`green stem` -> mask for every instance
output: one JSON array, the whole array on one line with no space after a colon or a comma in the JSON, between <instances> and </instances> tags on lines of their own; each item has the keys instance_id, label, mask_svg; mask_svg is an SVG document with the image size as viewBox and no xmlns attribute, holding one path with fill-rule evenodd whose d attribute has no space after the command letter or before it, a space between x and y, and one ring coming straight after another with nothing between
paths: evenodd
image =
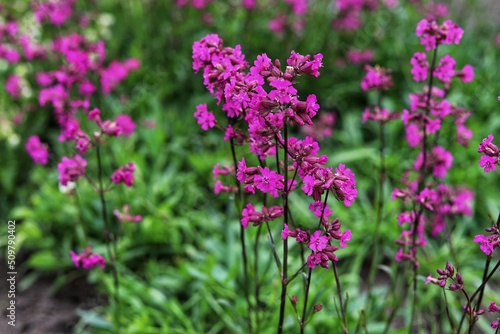
<instances>
[{"instance_id":1,"label":"green stem","mask_svg":"<svg viewBox=\"0 0 500 334\"><path fill-rule=\"evenodd\" d=\"M244 228L240 223L240 232L239 234L241 246L241 251L243 263L244 282L244 286L243 288L247 304L248 312L248 328L250 333L253 333L251 314L252 307L249 295L249 289L248 266L248 260L246 250L246 246ZM241 205L237 206L241 213L241 206L244 200L240 182L238 180L236 175L237 165L238 167L236 153L235 149L234 138L230 138L230 145L233 163L235 170L234 176L236 185L238 190L238 197ZM257 259L254 260L257 261Z\"/></svg>"},{"instance_id":2,"label":"green stem","mask_svg":"<svg viewBox=\"0 0 500 334\"><path fill-rule=\"evenodd\" d=\"M415 243L420 219L423 214L424 207L422 205L419 211L416 215L416 218L413 225L411 250L415 250L413 265L413 295L411 319L409 329L408 328L410 334L412 332L413 328L416 306L418 298L417 293L417 276L418 270L416 260L417 257ZM418 193L420 193L424 188L427 175L427 168L428 142L428 135L425 120L422 125L423 129L423 143L422 152L423 156L422 163L422 172L419 179L418 186ZM433 81L434 79L433 71L435 67L437 58L437 45L434 51L431 66L429 72L429 81L428 88L425 111L425 118L430 114L430 105L432 94Z\"/></svg>"},{"instance_id":3,"label":"green stem","mask_svg":"<svg viewBox=\"0 0 500 334\"><path fill-rule=\"evenodd\" d=\"M343 323L343 327L342 332L344 333L348 333L347 326L347 320L344 305L342 294L342 290L341 288L340 281L336 264L337 263L333 262L333 269L336 282L337 289L337 293L339 300L341 312L342 319Z\"/></svg>"},{"instance_id":4,"label":"green stem","mask_svg":"<svg viewBox=\"0 0 500 334\"><path fill-rule=\"evenodd\" d=\"M114 319L114 325L116 333L121 333L120 316L119 289L119 275L117 265L117 241L110 227L110 223L108 219L106 202L104 194L105 190L103 185L102 170L102 163L100 149L100 143L96 143L98 177L99 187L98 192L101 204L101 212L104 224L106 238L107 240L106 245L109 259L112 264L112 269L114 289L113 298L115 306Z\"/></svg>"},{"instance_id":5,"label":"green stem","mask_svg":"<svg viewBox=\"0 0 500 334\"><path fill-rule=\"evenodd\" d=\"M281 275L281 285L280 308L279 319L277 333L280 334L283 332L283 326L285 311L286 299L287 287L288 253L288 237L283 242L283 263ZM289 210L288 203L288 155L287 151L288 139L288 127L285 122L284 131L284 171L283 169L284 179L283 204L284 208L284 224L288 225L288 214ZM279 171L279 162L277 167Z\"/></svg>"}]
</instances>

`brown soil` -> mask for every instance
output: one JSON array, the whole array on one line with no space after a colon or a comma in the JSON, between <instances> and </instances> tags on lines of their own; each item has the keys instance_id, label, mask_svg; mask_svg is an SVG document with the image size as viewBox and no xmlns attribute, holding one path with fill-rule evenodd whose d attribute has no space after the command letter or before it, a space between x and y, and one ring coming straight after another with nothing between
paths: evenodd
<instances>
[{"instance_id":1,"label":"brown soil","mask_svg":"<svg viewBox=\"0 0 500 334\"><path fill-rule=\"evenodd\" d=\"M9 321L7 308L9 303L8 294L7 270L3 261L0 261L0 280L0 334L16 334L20 333L39 334L64 334L73 332L73 328L77 323L79 319L77 313L77 309L89 309L106 303L105 297L97 293L95 288L87 283L85 277L80 278L68 283L56 292L53 292L53 280L48 278L41 279L34 283L31 287L24 291L16 291L15 302L15 327L8 324ZM17 279L20 279L19 274Z\"/></svg>"}]
</instances>

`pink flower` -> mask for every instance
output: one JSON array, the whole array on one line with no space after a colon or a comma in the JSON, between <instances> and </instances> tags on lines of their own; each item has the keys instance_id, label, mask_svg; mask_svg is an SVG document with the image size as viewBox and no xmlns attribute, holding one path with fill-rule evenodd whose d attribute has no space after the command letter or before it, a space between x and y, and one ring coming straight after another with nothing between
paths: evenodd
<instances>
[{"instance_id":1,"label":"pink flower","mask_svg":"<svg viewBox=\"0 0 500 334\"><path fill-rule=\"evenodd\" d=\"M315 252L319 252L325 249L328 243L328 238L325 236L321 236L321 232L322 231L318 230L311 235L309 243L309 248Z\"/></svg>"},{"instance_id":2,"label":"pink flower","mask_svg":"<svg viewBox=\"0 0 500 334\"><path fill-rule=\"evenodd\" d=\"M194 113L194 117L197 118L198 123L205 132L209 129L214 127L216 123L216 120L214 115L210 110L209 112L206 104L201 104L196 106L197 111Z\"/></svg>"},{"instance_id":3,"label":"pink flower","mask_svg":"<svg viewBox=\"0 0 500 334\"><path fill-rule=\"evenodd\" d=\"M36 164L46 165L48 161L48 154L49 156L47 145L41 142L38 136L30 136L27 141L25 147L26 150L32 159Z\"/></svg>"},{"instance_id":4,"label":"pink flower","mask_svg":"<svg viewBox=\"0 0 500 334\"><path fill-rule=\"evenodd\" d=\"M377 66L376 67L372 67L368 65L365 65L365 71L367 72L365 76L361 82L361 87L364 91L373 90L371 89L386 90L393 86L392 77L390 74L390 70L385 69Z\"/></svg>"},{"instance_id":5,"label":"pink flower","mask_svg":"<svg viewBox=\"0 0 500 334\"><path fill-rule=\"evenodd\" d=\"M101 85L101 89L104 94L108 94L122 81L126 79L128 75L130 70L135 70L141 65L137 59L129 59L123 63L116 61L112 61L110 65L106 68L101 70L101 76L100 81Z\"/></svg>"},{"instance_id":6,"label":"pink flower","mask_svg":"<svg viewBox=\"0 0 500 334\"><path fill-rule=\"evenodd\" d=\"M413 76L414 80L418 82L421 81L426 80L428 71L429 69L429 65L427 61L427 58L426 53L420 52L416 52L412 57L410 62L412 66L411 73Z\"/></svg>"},{"instance_id":7,"label":"pink flower","mask_svg":"<svg viewBox=\"0 0 500 334\"><path fill-rule=\"evenodd\" d=\"M488 256L492 254L494 250L494 246L491 239L483 235L476 235L474 238L474 243L480 243L480 249Z\"/></svg>"},{"instance_id":8,"label":"pink flower","mask_svg":"<svg viewBox=\"0 0 500 334\"><path fill-rule=\"evenodd\" d=\"M70 252L71 259L73 263L76 268L91 269L97 265L104 269L105 268L106 260L100 255L94 253L90 243L87 248L84 248L83 253L77 254L71 249Z\"/></svg>"},{"instance_id":9,"label":"pink flower","mask_svg":"<svg viewBox=\"0 0 500 334\"><path fill-rule=\"evenodd\" d=\"M75 155L73 159L67 157L63 157L61 162L58 164L59 178L61 185L66 186L70 181L75 182L77 179L85 174L85 168L88 162L79 155Z\"/></svg>"},{"instance_id":10,"label":"pink flower","mask_svg":"<svg viewBox=\"0 0 500 334\"><path fill-rule=\"evenodd\" d=\"M126 136L130 136L134 131L136 127L136 126L131 117L127 115L123 114L120 114L115 120L117 126L121 129L120 134Z\"/></svg>"},{"instance_id":11,"label":"pink flower","mask_svg":"<svg viewBox=\"0 0 500 334\"><path fill-rule=\"evenodd\" d=\"M54 26L59 26L65 23L71 15L73 6L76 0L51 0L44 2L33 2L34 11L34 15L37 21L41 23L44 19L48 19Z\"/></svg>"},{"instance_id":12,"label":"pink flower","mask_svg":"<svg viewBox=\"0 0 500 334\"><path fill-rule=\"evenodd\" d=\"M19 97L21 93L21 87L20 82L21 84L21 79L19 76L15 75L10 75L7 79L5 85L6 92L10 95L15 98L19 98Z\"/></svg>"},{"instance_id":13,"label":"pink flower","mask_svg":"<svg viewBox=\"0 0 500 334\"><path fill-rule=\"evenodd\" d=\"M352 232L349 230L347 230L343 233L342 234L340 240L340 245L343 249L344 248L347 246L346 243L347 242L351 240L352 236Z\"/></svg>"},{"instance_id":14,"label":"pink flower","mask_svg":"<svg viewBox=\"0 0 500 334\"><path fill-rule=\"evenodd\" d=\"M137 169L136 168L133 162L130 162L126 165L122 166L112 174L111 179L112 182L116 184L123 183L128 187L132 187L134 180L134 176L133 172Z\"/></svg>"},{"instance_id":15,"label":"pink flower","mask_svg":"<svg viewBox=\"0 0 500 334\"><path fill-rule=\"evenodd\" d=\"M114 210L113 213L118 220L119 221L123 223L126 222L139 222L143 219L141 215L131 215L129 212L129 206L128 204L123 206L123 211L120 211L117 209Z\"/></svg>"},{"instance_id":16,"label":"pink flower","mask_svg":"<svg viewBox=\"0 0 500 334\"><path fill-rule=\"evenodd\" d=\"M498 157L492 157L484 155L483 157L482 155L479 161L479 166L483 168L486 173L489 173L491 170L496 171L496 165L498 162Z\"/></svg>"},{"instance_id":17,"label":"pink flower","mask_svg":"<svg viewBox=\"0 0 500 334\"><path fill-rule=\"evenodd\" d=\"M290 235L290 231L287 224L284 224L284 227L281 233L281 236L283 240L286 240Z\"/></svg>"},{"instance_id":18,"label":"pink flower","mask_svg":"<svg viewBox=\"0 0 500 334\"><path fill-rule=\"evenodd\" d=\"M260 174L255 175L254 181L256 188L265 193L269 193L275 198L279 197L278 190L284 189L284 177L276 172L271 170L267 167L260 170Z\"/></svg>"},{"instance_id":19,"label":"pink flower","mask_svg":"<svg viewBox=\"0 0 500 334\"><path fill-rule=\"evenodd\" d=\"M242 6L246 9L252 9L256 6L255 5L256 0L242 0Z\"/></svg>"},{"instance_id":20,"label":"pink flower","mask_svg":"<svg viewBox=\"0 0 500 334\"><path fill-rule=\"evenodd\" d=\"M465 65L462 70L456 73L456 76L460 78L460 80L464 83L468 83L473 81L474 77L474 68L470 65Z\"/></svg>"},{"instance_id":21,"label":"pink flower","mask_svg":"<svg viewBox=\"0 0 500 334\"><path fill-rule=\"evenodd\" d=\"M433 73L435 77L446 83L450 82L451 80L455 74L455 70L456 62L450 55L447 54L441 58L438 65L434 70Z\"/></svg>"}]
</instances>

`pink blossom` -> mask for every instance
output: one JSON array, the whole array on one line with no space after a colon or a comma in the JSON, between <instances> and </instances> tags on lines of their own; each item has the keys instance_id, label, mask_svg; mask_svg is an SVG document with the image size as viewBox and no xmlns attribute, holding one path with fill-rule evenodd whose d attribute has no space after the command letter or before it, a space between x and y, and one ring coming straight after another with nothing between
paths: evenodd
<instances>
[{"instance_id":1,"label":"pink blossom","mask_svg":"<svg viewBox=\"0 0 500 334\"><path fill-rule=\"evenodd\" d=\"M38 136L30 136L27 141L25 147L26 150L32 159L36 164L46 165L48 161L48 154L49 156L47 145L41 142Z\"/></svg>"},{"instance_id":2,"label":"pink blossom","mask_svg":"<svg viewBox=\"0 0 500 334\"><path fill-rule=\"evenodd\" d=\"M287 224L284 224L284 227L281 233L281 236L283 240L286 240L290 234L290 231Z\"/></svg>"},{"instance_id":3,"label":"pink blossom","mask_svg":"<svg viewBox=\"0 0 500 334\"><path fill-rule=\"evenodd\" d=\"M479 161L479 166L483 168L486 173L489 173L491 170L496 171L496 165L498 162L499 157L492 157L484 155L483 157L482 155Z\"/></svg>"},{"instance_id":4,"label":"pink blossom","mask_svg":"<svg viewBox=\"0 0 500 334\"><path fill-rule=\"evenodd\" d=\"M91 269L97 265L104 269L105 268L106 260L100 255L94 253L91 245L89 243L89 246L83 250L83 253L77 254L71 249L70 252L71 259L73 263L76 268Z\"/></svg>"},{"instance_id":5,"label":"pink blossom","mask_svg":"<svg viewBox=\"0 0 500 334\"><path fill-rule=\"evenodd\" d=\"M208 109L206 104L201 104L196 106L197 111L194 113L194 117L197 118L197 121L201 128L206 131L209 129L214 127L216 123L216 120L214 114L210 111Z\"/></svg>"},{"instance_id":6,"label":"pink blossom","mask_svg":"<svg viewBox=\"0 0 500 334\"><path fill-rule=\"evenodd\" d=\"M129 136L134 132L136 126L132 119L129 115L121 114L120 116L119 114L115 120L115 122L120 129L121 129L120 134L120 135Z\"/></svg>"},{"instance_id":7,"label":"pink blossom","mask_svg":"<svg viewBox=\"0 0 500 334\"><path fill-rule=\"evenodd\" d=\"M319 252L325 249L328 243L328 238L325 236L321 236L321 232L322 231L318 230L311 235L309 243L309 248L315 252Z\"/></svg>"},{"instance_id":8,"label":"pink blossom","mask_svg":"<svg viewBox=\"0 0 500 334\"><path fill-rule=\"evenodd\" d=\"M474 77L474 68L470 65L465 65L462 70L457 72L455 75L460 78L460 80L464 83L468 83L473 81Z\"/></svg>"},{"instance_id":9,"label":"pink blossom","mask_svg":"<svg viewBox=\"0 0 500 334\"><path fill-rule=\"evenodd\" d=\"M15 98L19 98L19 97L21 93L21 87L20 82L21 84L21 78L17 75L13 74L15 75L10 75L7 79L5 85L6 92L10 95Z\"/></svg>"},{"instance_id":10,"label":"pink blossom","mask_svg":"<svg viewBox=\"0 0 500 334\"><path fill-rule=\"evenodd\" d=\"M358 50L352 49L348 51L347 55L348 61L354 64L358 64L367 63L373 60L374 56L374 55L373 51L368 49L364 50Z\"/></svg>"},{"instance_id":11,"label":"pink blossom","mask_svg":"<svg viewBox=\"0 0 500 334\"><path fill-rule=\"evenodd\" d=\"M416 52L412 57L410 62L412 66L411 73L413 76L414 80L418 82L421 81L426 80L428 71L429 69L429 65L427 61L427 58L426 53L420 52Z\"/></svg>"},{"instance_id":12,"label":"pink blossom","mask_svg":"<svg viewBox=\"0 0 500 334\"><path fill-rule=\"evenodd\" d=\"M474 243L480 243L480 249L488 256L492 254L494 250L494 246L491 240L487 237L483 235L476 235L474 238Z\"/></svg>"},{"instance_id":13,"label":"pink blossom","mask_svg":"<svg viewBox=\"0 0 500 334\"><path fill-rule=\"evenodd\" d=\"M265 193L269 193L275 198L279 197L278 190L283 190L284 186L283 181L284 183L284 177L276 172L271 170L267 167L260 170L260 174L255 175L254 181L256 188Z\"/></svg>"},{"instance_id":14,"label":"pink blossom","mask_svg":"<svg viewBox=\"0 0 500 334\"><path fill-rule=\"evenodd\" d=\"M390 70L385 69L377 66L376 67L372 67L368 65L365 65L365 71L367 72L365 76L361 82L361 87L364 91L373 90L371 89L386 90L393 86L392 77L390 74Z\"/></svg>"},{"instance_id":15,"label":"pink blossom","mask_svg":"<svg viewBox=\"0 0 500 334\"><path fill-rule=\"evenodd\" d=\"M141 215L133 215L129 213L129 206L128 204L123 207L122 212L117 209L114 210L113 213L118 220L119 221L123 223L126 222L139 222L143 219Z\"/></svg>"},{"instance_id":16,"label":"pink blossom","mask_svg":"<svg viewBox=\"0 0 500 334\"><path fill-rule=\"evenodd\" d=\"M71 15L73 6L76 0L51 0L44 2L33 2L34 14L37 21L41 23L44 19L48 19L54 26L59 26L65 23Z\"/></svg>"},{"instance_id":17,"label":"pink blossom","mask_svg":"<svg viewBox=\"0 0 500 334\"><path fill-rule=\"evenodd\" d=\"M123 63L116 61L112 61L110 65L106 68L101 70L101 77L100 79L101 89L104 94L108 94L122 81L127 78L130 70L136 70L139 66L139 61L135 59L129 59Z\"/></svg>"},{"instance_id":18,"label":"pink blossom","mask_svg":"<svg viewBox=\"0 0 500 334\"><path fill-rule=\"evenodd\" d=\"M256 0L242 0L242 6L246 9L253 9L255 6Z\"/></svg>"},{"instance_id":19,"label":"pink blossom","mask_svg":"<svg viewBox=\"0 0 500 334\"><path fill-rule=\"evenodd\" d=\"M58 164L59 178L61 185L65 186L71 181L73 182L85 174L85 168L88 162L79 155L76 155L71 159L67 157L63 157L60 163Z\"/></svg>"},{"instance_id":20,"label":"pink blossom","mask_svg":"<svg viewBox=\"0 0 500 334\"><path fill-rule=\"evenodd\" d=\"M344 248L347 246L346 242L350 241L352 237L352 232L349 230L347 230L343 233L342 234L340 240L340 245L343 249Z\"/></svg>"},{"instance_id":21,"label":"pink blossom","mask_svg":"<svg viewBox=\"0 0 500 334\"><path fill-rule=\"evenodd\" d=\"M132 187L134 180L134 172L136 168L133 162L130 162L126 165L122 166L112 174L111 179L112 182L116 184L123 183L128 187Z\"/></svg>"},{"instance_id":22,"label":"pink blossom","mask_svg":"<svg viewBox=\"0 0 500 334\"><path fill-rule=\"evenodd\" d=\"M456 62L449 54L445 54L440 60L438 66L434 69L433 74L435 77L446 83L450 82L454 75L455 75L455 70Z\"/></svg>"}]
</instances>

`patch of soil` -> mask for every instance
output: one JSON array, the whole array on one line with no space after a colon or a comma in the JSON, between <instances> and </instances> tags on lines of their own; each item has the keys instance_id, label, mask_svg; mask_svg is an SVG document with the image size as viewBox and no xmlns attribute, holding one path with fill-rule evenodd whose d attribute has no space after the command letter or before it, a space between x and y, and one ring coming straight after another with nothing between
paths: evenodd
<instances>
[{"instance_id":1,"label":"patch of soil","mask_svg":"<svg viewBox=\"0 0 500 334\"><path fill-rule=\"evenodd\" d=\"M87 283L85 277L79 278L65 285L55 293L52 293L53 279L47 278L40 279L34 283L31 287L24 291L20 291L16 288L15 299L15 327L8 324L10 320L7 316L9 314L7 308L10 300L7 295L9 288L9 284L7 281L7 270L4 261L0 261L1 278L0 285L0 333L5 334L16 334L20 333L39 334L61 334L72 333L74 327L78 321L77 309L90 309L107 303L105 296L98 293L95 288ZM18 283L20 278L18 274L16 278Z\"/></svg>"}]
</instances>

